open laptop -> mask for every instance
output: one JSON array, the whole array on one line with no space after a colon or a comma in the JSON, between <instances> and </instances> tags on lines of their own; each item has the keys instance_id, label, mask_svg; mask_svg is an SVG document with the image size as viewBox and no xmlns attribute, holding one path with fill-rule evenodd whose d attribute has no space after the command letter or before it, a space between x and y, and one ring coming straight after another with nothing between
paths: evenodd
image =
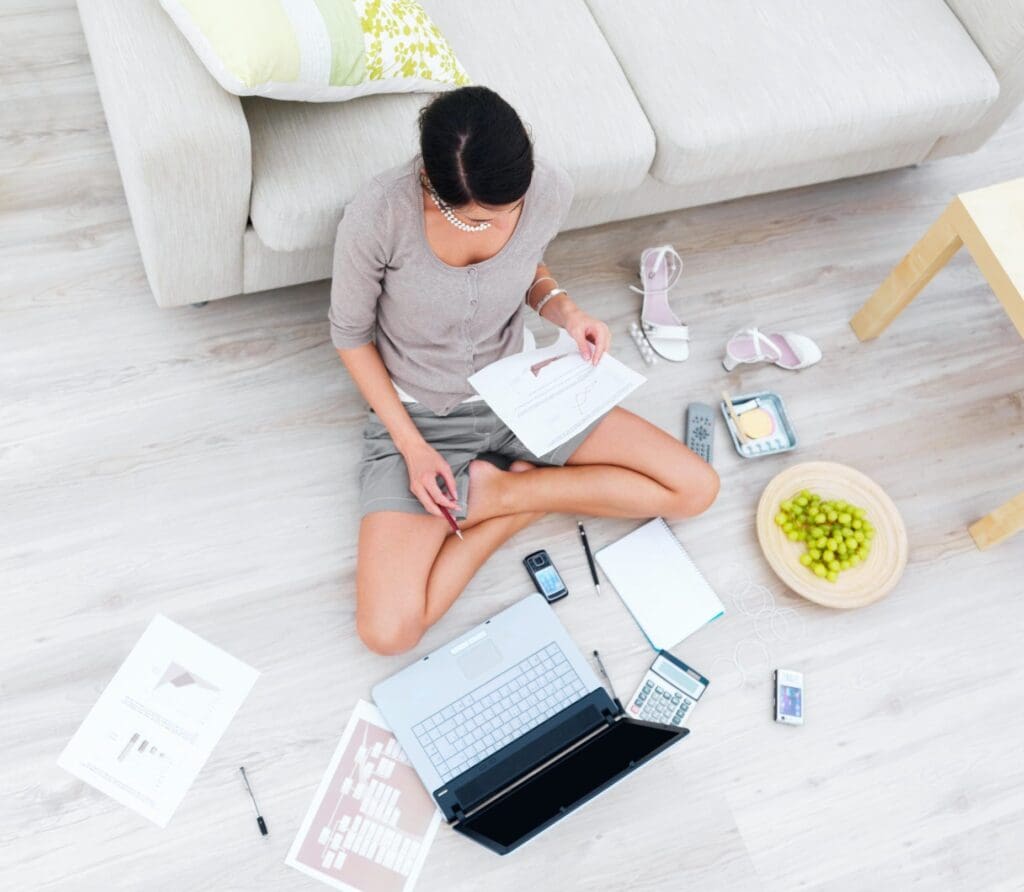
<instances>
[{"instance_id":1,"label":"open laptop","mask_svg":"<svg viewBox=\"0 0 1024 892\"><path fill-rule=\"evenodd\" d=\"M373 697L418 774L453 828L501 855L511 851L687 735L689 730L630 719L616 700L612 700L541 594L533 594L374 687Z\"/></svg>"}]
</instances>

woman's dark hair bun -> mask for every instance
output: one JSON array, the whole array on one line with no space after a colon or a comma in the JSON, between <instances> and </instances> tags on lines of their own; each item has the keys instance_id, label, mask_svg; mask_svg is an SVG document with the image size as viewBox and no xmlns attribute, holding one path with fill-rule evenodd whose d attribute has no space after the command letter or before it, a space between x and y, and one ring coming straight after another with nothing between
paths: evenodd
<instances>
[{"instance_id":1,"label":"woman's dark hair bun","mask_svg":"<svg viewBox=\"0 0 1024 892\"><path fill-rule=\"evenodd\" d=\"M421 153L427 177L443 202L458 208L472 202L493 206L509 204L519 200L527 191L533 175L533 147L525 126L512 106L490 88L473 85L442 93L421 109L419 119Z\"/></svg>"}]
</instances>

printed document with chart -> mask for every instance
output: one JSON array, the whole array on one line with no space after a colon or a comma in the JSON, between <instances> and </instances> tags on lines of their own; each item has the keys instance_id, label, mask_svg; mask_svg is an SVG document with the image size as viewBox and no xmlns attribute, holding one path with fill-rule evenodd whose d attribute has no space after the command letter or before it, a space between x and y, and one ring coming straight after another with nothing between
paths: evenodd
<instances>
[{"instance_id":1,"label":"printed document with chart","mask_svg":"<svg viewBox=\"0 0 1024 892\"><path fill-rule=\"evenodd\" d=\"M469 383L504 422L535 455L542 456L567 441L620 402L647 379L606 353L596 367L583 358L576 343L566 331L560 330L558 339L547 347L510 356L489 365L469 378Z\"/></svg>"},{"instance_id":2,"label":"printed document with chart","mask_svg":"<svg viewBox=\"0 0 1024 892\"><path fill-rule=\"evenodd\" d=\"M259 672L162 615L156 616L128 655L58 759L58 766L164 828L254 684Z\"/></svg>"},{"instance_id":3,"label":"printed document with chart","mask_svg":"<svg viewBox=\"0 0 1024 892\"><path fill-rule=\"evenodd\" d=\"M285 863L341 892L412 892L442 818L440 812L423 786L396 739L375 706L360 699L353 712L292 845Z\"/></svg>"}]
</instances>

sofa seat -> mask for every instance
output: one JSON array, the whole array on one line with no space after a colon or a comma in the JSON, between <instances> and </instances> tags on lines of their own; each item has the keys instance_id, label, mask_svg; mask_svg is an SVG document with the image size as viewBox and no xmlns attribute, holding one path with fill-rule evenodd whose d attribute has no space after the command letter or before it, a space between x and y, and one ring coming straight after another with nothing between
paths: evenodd
<instances>
[{"instance_id":1,"label":"sofa seat","mask_svg":"<svg viewBox=\"0 0 1024 892\"><path fill-rule=\"evenodd\" d=\"M650 175L672 186L738 177L755 171L859 153L885 146L932 140L970 128L998 98L999 84L984 56L943 0L849 0L841 3L806 0L766 3L759 0L652 0L640 5L613 0L587 0L592 11L634 89L656 135L657 149Z\"/></svg>"},{"instance_id":2,"label":"sofa seat","mask_svg":"<svg viewBox=\"0 0 1024 892\"><path fill-rule=\"evenodd\" d=\"M630 190L641 184L654 158L655 137L621 68L583 0L549 0L541 7L529 0L480 5L472 0L426 0L423 4L450 42L474 82L494 88L516 108L533 133L537 151L565 167L574 182L577 197L586 198ZM299 251L331 244L344 206L371 175L412 157L417 147L416 115L429 94L380 95L336 104L293 103L253 98L243 101L251 135L253 176L250 213L252 225L260 240L273 251Z\"/></svg>"}]
</instances>

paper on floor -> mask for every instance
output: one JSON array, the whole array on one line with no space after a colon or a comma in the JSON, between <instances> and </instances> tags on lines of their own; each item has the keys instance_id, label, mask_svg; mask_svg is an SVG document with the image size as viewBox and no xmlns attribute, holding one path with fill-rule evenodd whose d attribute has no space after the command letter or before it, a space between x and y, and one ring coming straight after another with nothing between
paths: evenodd
<instances>
[{"instance_id":1,"label":"paper on floor","mask_svg":"<svg viewBox=\"0 0 1024 892\"><path fill-rule=\"evenodd\" d=\"M343 734L286 859L287 864L343 892L412 892L442 817L375 705L359 700Z\"/></svg>"},{"instance_id":2,"label":"paper on floor","mask_svg":"<svg viewBox=\"0 0 1024 892\"><path fill-rule=\"evenodd\" d=\"M620 402L645 381L644 377L606 353L596 367L583 358L576 343L563 329L551 346L510 356L489 365L469 378L469 382L503 421L535 455L542 456L568 440Z\"/></svg>"},{"instance_id":3,"label":"paper on floor","mask_svg":"<svg viewBox=\"0 0 1024 892\"><path fill-rule=\"evenodd\" d=\"M164 828L258 677L257 671L160 614L154 618L101 695L57 761L60 767Z\"/></svg>"}]
</instances>

